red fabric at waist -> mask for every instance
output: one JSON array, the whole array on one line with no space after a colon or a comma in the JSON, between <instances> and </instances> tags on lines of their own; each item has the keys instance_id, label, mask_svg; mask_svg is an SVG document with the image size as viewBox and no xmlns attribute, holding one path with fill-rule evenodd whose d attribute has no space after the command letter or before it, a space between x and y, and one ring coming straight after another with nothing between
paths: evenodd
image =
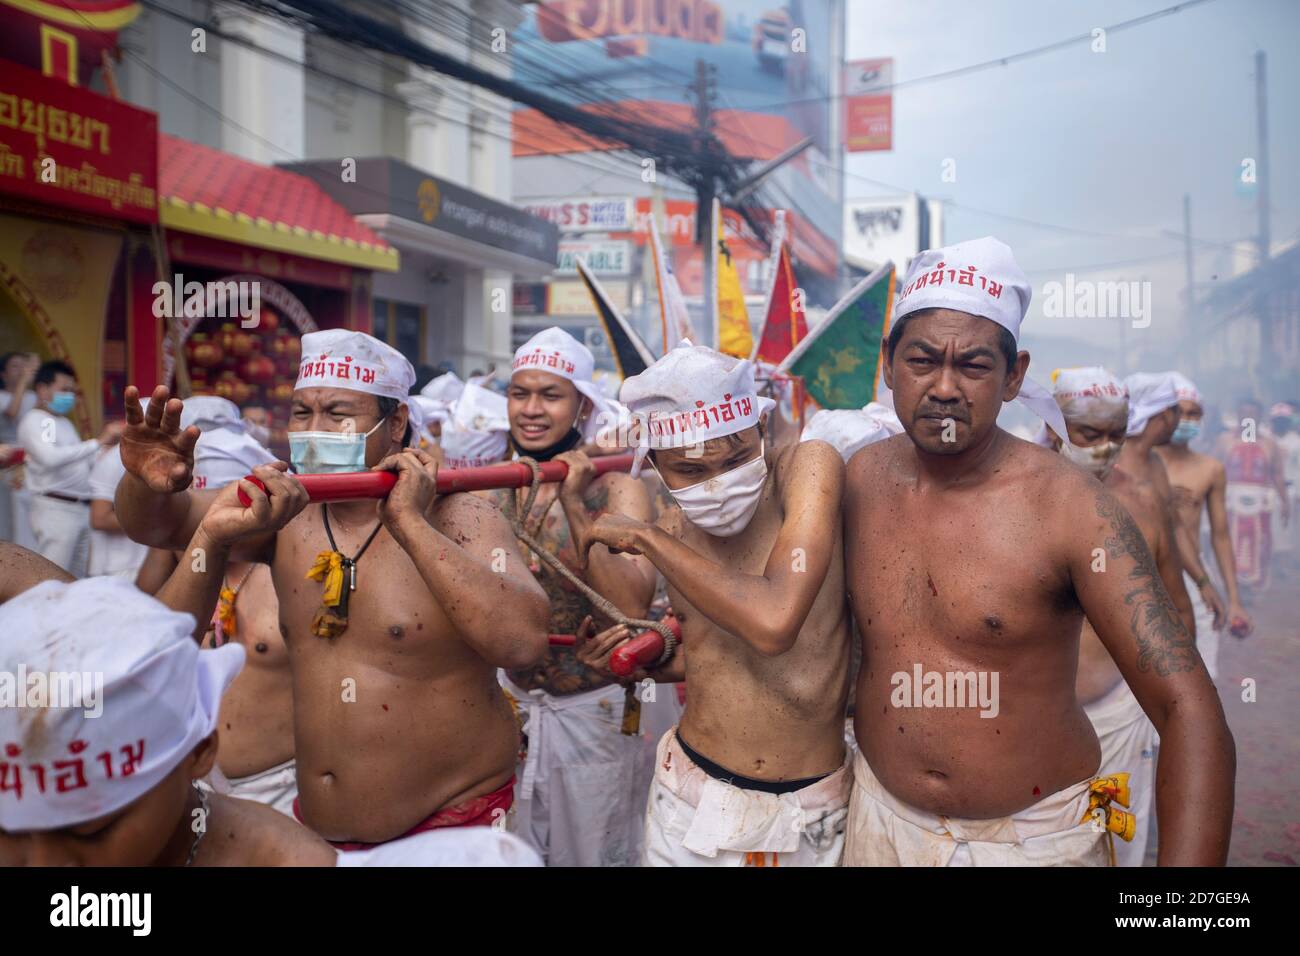
<instances>
[{"instance_id":1,"label":"red fabric at waist","mask_svg":"<svg viewBox=\"0 0 1300 956\"><path fill-rule=\"evenodd\" d=\"M501 810L503 815L513 804L515 779L513 775L504 785L493 792L476 797L454 806L441 808L424 821L392 840L401 839L435 829L453 827L491 826L501 816L494 811ZM350 841L328 841L337 849L344 851L361 851L370 849L382 844ZM305 825L300 812L299 799L295 797L292 808L295 818Z\"/></svg>"}]
</instances>

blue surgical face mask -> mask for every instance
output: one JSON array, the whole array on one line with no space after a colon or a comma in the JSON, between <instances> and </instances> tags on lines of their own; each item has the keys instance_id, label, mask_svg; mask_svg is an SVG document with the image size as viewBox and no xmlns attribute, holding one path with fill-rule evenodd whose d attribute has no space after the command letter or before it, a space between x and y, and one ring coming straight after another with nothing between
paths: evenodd
<instances>
[{"instance_id":1,"label":"blue surgical face mask","mask_svg":"<svg viewBox=\"0 0 1300 956\"><path fill-rule=\"evenodd\" d=\"M49 401L48 407L51 412L57 415L66 415L74 409L76 397L75 393L67 391L55 392Z\"/></svg>"},{"instance_id":2,"label":"blue surgical face mask","mask_svg":"<svg viewBox=\"0 0 1300 956\"><path fill-rule=\"evenodd\" d=\"M1176 427L1170 439L1172 443L1183 445L1187 444L1198 436L1200 432L1200 421L1180 421Z\"/></svg>"},{"instance_id":3,"label":"blue surgical face mask","mask_svg":"<svg viewBox=\"0 0 1300 956\"><path fill-rule=\"evenodd\" d=\"M352 432L288 432L288 438L290 447L292 468L296 474L322 474L366 471L365 453L367 438L386 422L384 417L372 429L363 434Z\"/></svg>"}]
</instances>

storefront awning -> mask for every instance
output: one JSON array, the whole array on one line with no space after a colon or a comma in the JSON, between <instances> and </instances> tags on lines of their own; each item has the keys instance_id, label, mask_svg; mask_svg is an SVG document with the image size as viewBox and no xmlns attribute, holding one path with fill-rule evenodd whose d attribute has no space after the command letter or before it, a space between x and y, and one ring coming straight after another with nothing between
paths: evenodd
<instances>
[{"instance_id":1,"label":"storefront awning","mask_svg":"<svg viewBox=\"0 0 1300 956\"><path fill-rule=\"evenodd\" d=\"M159 134L160 219L165 228L367 269L396 272L399 268L399 253L306 177L283 169L265 166L186 140Z\"/></svg>"}]
</instances>

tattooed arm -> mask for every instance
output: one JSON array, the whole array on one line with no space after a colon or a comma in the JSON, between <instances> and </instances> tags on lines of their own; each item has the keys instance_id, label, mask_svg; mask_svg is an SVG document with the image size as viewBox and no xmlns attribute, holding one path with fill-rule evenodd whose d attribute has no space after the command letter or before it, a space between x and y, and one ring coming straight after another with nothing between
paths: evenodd
<instances>
[{"instance_id":1,"label":"tattooed arm","mask_svg":"<svg viewBox=\"0 0 1300 956\"><path fill-rule=\"evenodd\" d=\"M1062 515L1063 527L1069 528L1069 563L1074 589L1088 619L1159 734L1161 742L1156 784L1157 811L1162 825L1158 865L1221 865L1226 861L1232 817L1236 751L1218 697L1194 644L1161 580L1159 568L1134 520L1111 493L1093 488L1084 492L1094 499L1093 513ZM1104 570L1094 570L1097 548L1105 552Z\"/></svg>"},{"instance_id":2,"label":"tattooed arm","mask_svg":"<svg viewBox=\"0 0 1300 956\"><path fill-rule=\"evenodd\" d=\"M569 466L569 474L561 486L559 497L580 560L584 560L583 577L586 583L626 615L643 619L653 599L657 574L647 558L638 555L613 553L605 544L594 544L583 557L583 544L594 521L602 514L620 515L641 522L651 521L651 509L648 495L642 483L623 474L609 474L596 478L589 458L582 451L563 453L556 458Z\"/></svg>"}]
</instances>

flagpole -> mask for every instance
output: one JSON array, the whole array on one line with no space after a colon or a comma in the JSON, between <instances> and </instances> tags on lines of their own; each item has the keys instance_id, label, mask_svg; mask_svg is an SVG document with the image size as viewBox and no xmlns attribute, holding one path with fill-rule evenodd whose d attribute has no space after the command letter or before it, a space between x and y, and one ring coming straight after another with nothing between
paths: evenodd
<instances>
[{"instance_id":1,"label":"flagpole","mask_svg":"<svg viewBox=\"0 0 1300 956\"><path fill-rule=\"evenodd\" d=\"M709 214L705 224L703 243L704 251L705 320L713 348L720 350L720 330L717 281L717 259L719 220L719 201L715 194L711 200Z\"/></svg>"}]
</instances>

